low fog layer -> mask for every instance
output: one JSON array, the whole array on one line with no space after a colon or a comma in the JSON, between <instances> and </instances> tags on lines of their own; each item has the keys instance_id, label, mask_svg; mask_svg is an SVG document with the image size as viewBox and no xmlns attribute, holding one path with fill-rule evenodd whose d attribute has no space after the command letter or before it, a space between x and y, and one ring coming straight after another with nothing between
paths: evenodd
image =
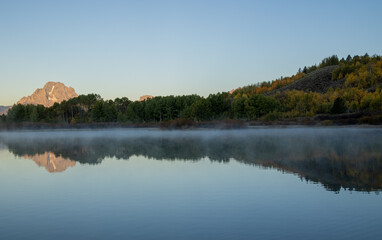
<instances>
[{"instance_id":1,"label":"low fog layer","mask_svg":"<svg viewBox=\"0 0 382 240\"><path fill-rule=\"evenodd\" d=\"M4 145L16 156L32 159L37 163L43 162L44 156L54 156L63 166L56 164L45 166L48 171L52 172L65 170L67 166L74 166L73 161L85 164L99 164L106 158L114 157L123 160L127 160L133 156L142 156L153 159L166 160L196 161L207 158L215 162L228 162L234 160L247 164L278 169L279 171L295 173L300 177L313 182L321 182L327 189L337 191L342 188L365 191L382 190L382 129L378 128L260 128L248 130L204 130L168 131L149 129L128 130L124 129L106 130L31 131L15 132L0 132L0 144Z\"/></svg>"},{"instance_id":2,"label":"low fog layer","mask_svg":"<svg viewBox=\"0 0 382 240\"><path fill-rule=\"evenodd\" d=\"M259 137L264 136L295 136L300 135L309 136L313 135L336 136L340 136L348 134L355 134L359 132L364 133L382 134L382 129L374 128L352 127L298 127L286 127L282 128L266 127L257 127L259 128L233 130L209 129L187 130L162 130L154 128L150 129L146 128L142 129L102 129L88 130L80 129L58 130L32 130L10 131L4 131L0 132L0 138L24 139L61 138L80 138L84 140L88 139L108 137L117 138L138 138L143 137L158 138L165 138L194 137L206 139L207 138L232 137L257 136Z\"/></svg>"}]
</instances>

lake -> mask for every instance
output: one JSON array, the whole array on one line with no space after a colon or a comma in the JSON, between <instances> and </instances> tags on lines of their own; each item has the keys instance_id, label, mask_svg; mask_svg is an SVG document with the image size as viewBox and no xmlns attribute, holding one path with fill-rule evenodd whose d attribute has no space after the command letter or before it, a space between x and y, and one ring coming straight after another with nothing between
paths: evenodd
<instances>
[{"instance_id":1,"label":"lake","mask_svg":"<svg viewBox=\"0 0 382 240\"><path fill-rule=\"evenodd\" d=\"M237 130L196 130L170 131L151 129L77 130L61 130L0 132L0 239L233 239L365 239L380 238L382 230L382 128L337 127L308 128L304 127L288 127L284 128L260 128Z\"/></svg>"}]
</instances>

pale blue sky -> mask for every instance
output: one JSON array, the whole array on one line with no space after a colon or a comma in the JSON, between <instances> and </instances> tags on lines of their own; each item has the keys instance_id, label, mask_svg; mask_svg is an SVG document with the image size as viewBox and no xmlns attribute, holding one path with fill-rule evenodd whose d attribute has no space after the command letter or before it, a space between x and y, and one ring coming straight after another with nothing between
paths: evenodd
<instances>
[{"instance_id":1,"label":"pale blue sky","mask_svg":"<svg viewBox=\"0 0 382 240\"><path fill-rule=\"evenodd\" d=\"M228 91L237 87L293 74L301 67L317 63L325 57L336 54L340 57L365 53L382 55L382 38L382 1L221 1L111 1L50 1L8 1L0 0L0 105L10 105L41 87L48 81L59 81L75 88L78 94L97 93L106 99L125 96L134 101L142 95L178 95L195 93L203 96L220 91Z\"/></svg>"}]
</instances>

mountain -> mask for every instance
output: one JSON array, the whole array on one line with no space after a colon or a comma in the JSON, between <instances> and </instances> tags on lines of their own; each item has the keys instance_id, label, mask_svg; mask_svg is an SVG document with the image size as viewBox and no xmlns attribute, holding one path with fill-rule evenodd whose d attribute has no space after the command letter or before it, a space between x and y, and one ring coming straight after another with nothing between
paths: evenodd
<instances>
[{"instance_id":1,"label":"mountain","mask_svg":"<svg viewBox=\"0 0 382 240\"><path fill-rule=\"evenodd\" d=\"M140 102L141 101L145 101L153 98L153 96L149 95L143 95L143 97L142 95L138 101Z\"/></svg>"},{"instance_id":2,"label":"mountain","mask_svg":"<svg viewBox=\"0 0 382 240\"><path fill-rule=\"evenodd\" d=\"M5 114L6 114L8 110L10 107L11 106L0 106L0 115Z\"/></svg>"},{"instance_id":3,"label":"mountain","mask_svg":"<svg viewBox=\"0 0 382 240\"><path fill-rule=\"evenodd\" d=\"M23 98L19 100L17 104L21 104L25 105L29 104L38 105L42 105L46 107L50 107L51 106L55 103L59 103L65 100L69 100L70 99L78 96L78 95L72 87L68 87L63 84L64 83L56 82L47 82L43 88L41 90L40 88L36 90L33 94L27 97L23 97Z\"/></svg>"}]
</instances>

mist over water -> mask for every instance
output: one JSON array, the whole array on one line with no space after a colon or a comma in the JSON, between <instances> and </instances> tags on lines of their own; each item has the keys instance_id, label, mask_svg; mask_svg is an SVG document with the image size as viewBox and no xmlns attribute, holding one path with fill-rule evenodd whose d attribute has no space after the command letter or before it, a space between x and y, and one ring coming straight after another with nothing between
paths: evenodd
<instances>
[{"instance_id":1,"label":"mist over water","mask_svg":"<svg viewBox=\"0 0 382 240\"><path fill-rule=\"evenodd\" d=\"M382 128L341 127L319 128L288 127L284 128L261 128L237 130L199 130L169 131L149 129L77 130L0 132L0 190L3 197L0 201L0 238L11 239L38 237L47 239L58 233L62 238L73 237L86 239L90 236L97 238L124 237L138 239L235 239L272 238L293 239L307 236L311 239L334 238L356 239L377 236L382 233L378 223L382 220L382 209L380 193L382 189ZM23 234L16 230L16 223L23 223ZM36 217L47 226L35 224Z\"/></svg>"},{"instance_id":2,"label":"mist over water","mask_svg":"<svg viewBox=\"0 0 382 240\"><path fill-rule=\"evenodd\" d=\"M338 191L342 188L361 191L378 191L382 189L382 133L381 129L357 128L261 128L249 130L205 130L165 131L152 129L134 130L125 130L119 129L90 131L86 130L78 131L38 131L6 132L0 134L0 144L6 146L15 156L27 158L47 158L47 154L58 159L65 165L69 161L78 162L84 164L101 164L105 158L114 157L118 159L127 160L133 156L143 156L147 158L159 160L197 161L206 158L214 162L222 162L237 161L241 163L275 169L289 173L293 173L300 177L313 182L319 182L328 190Z\"/></svg>"}]
</instances>

